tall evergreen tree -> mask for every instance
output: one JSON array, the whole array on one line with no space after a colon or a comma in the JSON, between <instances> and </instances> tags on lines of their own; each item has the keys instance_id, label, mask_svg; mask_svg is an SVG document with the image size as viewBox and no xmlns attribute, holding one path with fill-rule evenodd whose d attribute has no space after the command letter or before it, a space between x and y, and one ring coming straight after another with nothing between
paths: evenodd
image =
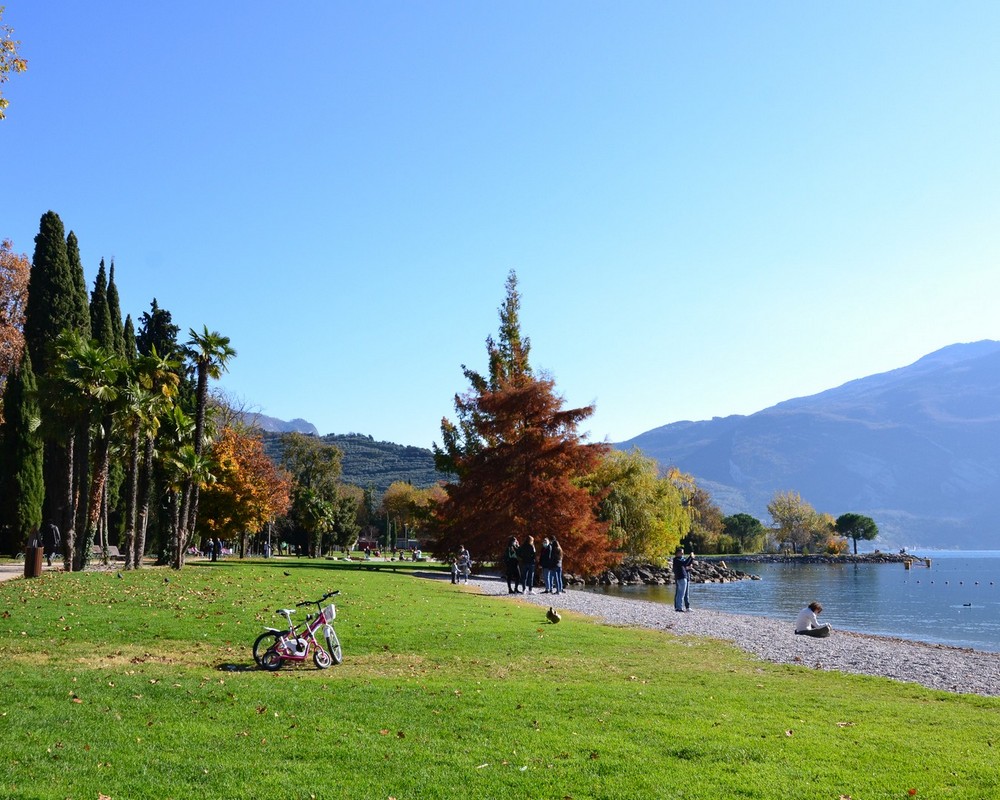
<instances>
[{"instance_id":1,"label":"tall evergreen tree","mask_svg":"<svg viewBox=\"0 0 1000 800\"><path fill-rule=\"evenodd\" d=\"M71 327L76 316L76 296L69 261L63 223L55 212L49 210L41 217L39 233L35 236L35 247L29 284L24 333L27 346L36 375L46 375L52 359L52 346L55 340L64 329Z\"/></svg>"},{"instance_id":2,"label":"tall evergreen tree","mask_svg":"<svg viewBox=\"0 0 1000 800\"><path fill-rule=\"evenodd\" d=\"M124 327L121 310L119 295L115 281L115 265L112 259L109 273L107 291L107 300L114 337L115 348L119 355L126 356L123 337L124 333Z\"/></svg>"},{"instance_id":3,"label":"tall evergreen tree","mask_svg":"<svg viewBox=\"0 0 1000 800\"><path fill-rule=\"evenodd\" d=\"M139 328L136 337L136 346L140 355L149 356L155 351L161 358L174 359L180 356L180 346L178 342L180 327L172 323L172 316L168 310L160 308L155 297L151 302L150 312L143 312L139 320Z\"/></svg>"},{"instance_id":4,"label":"tall evergreen tree","mask_svg":"<svg viewBox=\"0 0 1000 800\"><path fill-rule=\"evenodd\" d=\"M86 282L77 237L71 230L67 237L67 252L72 282L74 289L74 313L68 327L83 336L90 337L91 333L91 326L89 304L89 297L86 287Z\"/></svg>"},{"instance_id":5,"label":"tall evergreen tree","mask_svg":"<svg viewBox=\"0 0 1000 800\"><path fill-rule=\"evenodd\" d=\"M138 354L136 346L136 338L134 326L131 315L127 315L123 324L122 339L122 345L123 353L127 361L132 362L137 358Z\"/></svg>"},{"instance_id":6,"label":"tall evergreen tree","mask_svg":"<svg viewBox=\"0 0 1000 800\"><path fill-rule=\"evenodd\" d=\"M63 332L68 331L89 336L89 312L87 308L85 287L81 293L82 269L79 265L79 251L75 235L66 236L62 221L54 211L48 211L41 217L39 232L36 236L24 333L33 368L40 384L50 379L55 361L54 344ZM44 460L45 499L42 518L55 522L62 528L65 539L76 523L76 499L79 495L76 439L77 431L73 426L59 421L58 394L42 391L41 409L43 432L47 430Z\"/></svg>"},{"instance_id":7,"label":"tall evergreen tree","mask_svg":"<svg viewBox=\"0 0 1000 800\"><path fill-rule=\"evenodd\" d=\"M107 274L104 260L102 258L90 299L91 338L100 344L103 348L117 352L120 348L115 347L117 341L108 300L107 285Z\"/></svg>"},{"instance_id":8,"label":"tall evergreen tree","mask_svg":"<svg viewBox=\"0 0 1000 800\"><path fill-rule=\"evenodd\" d=\"M8 378L4 394L5 420L0 432L2 447L0 464L0 552L16 552L41 525L44 494L43 471L43 445L39 430L40 418L35 379L29 354L26 350L19 369Z\"/></svg>"}]
</instances>

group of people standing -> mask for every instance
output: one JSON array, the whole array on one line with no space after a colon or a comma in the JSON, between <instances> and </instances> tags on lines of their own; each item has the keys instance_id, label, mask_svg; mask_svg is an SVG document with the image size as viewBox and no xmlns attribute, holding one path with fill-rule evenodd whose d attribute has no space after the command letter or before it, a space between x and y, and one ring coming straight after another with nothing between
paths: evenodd
<instances>
[{"instance_id":1,"label":"group of people standing","mask_svg":"<svg viewBox=\"0 0 1000 800\"><path fill-rule=\"evenodd\" d=\"M521 544L515 535L510 537L504 556L508 589L509 594L526 593L533 593L536 582L536 566L541 567L544 589L542 593L558 594L564 592L562 568L563 564L563 550L555 536L544 536L540 553L536 550L533 537L529 535Z\"/></svg>"}]
</instances>

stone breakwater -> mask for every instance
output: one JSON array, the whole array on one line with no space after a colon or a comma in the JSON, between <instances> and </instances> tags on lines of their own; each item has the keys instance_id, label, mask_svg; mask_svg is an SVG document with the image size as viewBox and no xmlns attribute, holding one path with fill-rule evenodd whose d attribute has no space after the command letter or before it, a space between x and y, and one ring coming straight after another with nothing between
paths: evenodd
<instances>
[{"instance_id":1,"label":"stone breakwater","mask_svg":"<svg viewBox=\"0 0 1000 800\"><path fill-rule=\"evenodd\" d=\"M608 624L649 628L681 635L702 636L727 641L763 660L779 663L795 664L810 668L884 677L948 692L1000 696L1000 654L854 633L835 630L830 638L820 639L794 635L792 620L780 620L696 609L689 613L677 613L668 605L573 589L558 595L538 594L508 595L505 582L489 577L476 577L469 582L486 594L590 616ZM544 621L541 609L539 621Z\"/></svg>"},{"instance_id":2,"label":"stone breakwater","mask_svg":"<svg viewBox=\"0 0 1000 800\"><path fill-rule=\"evenodd\" d=\"M594 576L585 577L571 574L564 574L564 584L572 586L661 585L673 584L674 580L671 568L648 564L640 565L620 565ZM750 579L759 581L760 577L728 567L724 560L707 560L697 559L689 570L693 583L725 583Z\"/></svg>"}]
</instances>

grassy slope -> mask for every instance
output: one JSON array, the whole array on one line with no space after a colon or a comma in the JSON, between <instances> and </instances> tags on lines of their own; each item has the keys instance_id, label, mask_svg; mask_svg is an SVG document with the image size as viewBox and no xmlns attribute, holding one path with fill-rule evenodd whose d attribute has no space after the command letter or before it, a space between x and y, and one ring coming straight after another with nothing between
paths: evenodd
<instances>
[{"instance_id":1,"label":"grassy slope","mask_svg":"<svg viewBox=\"0 0 1000 800\"><path fill-rule=\"evenodd\" d=\"M535 607L477 596L444 582L418 580L406 574L349 569L340 564L294 562L248 565L225 562L187 566L181 573L152 570L129 574L50 575L0 584L0 689L6 701L0 716L0 796L79 799L264 797L271 793L288 798L776 798L872 798L931 797L980 798L1000 795L994 756L1000 701L939 693L888 681L762 664L721 643L604 626L569 615L553 627ZM310 665L269 673L248 669L250 644L264 624L274 624L273 609L333 589L342 589L337 626L344 648L345 664L321 672Z\"/></svg>"}]
</instances>

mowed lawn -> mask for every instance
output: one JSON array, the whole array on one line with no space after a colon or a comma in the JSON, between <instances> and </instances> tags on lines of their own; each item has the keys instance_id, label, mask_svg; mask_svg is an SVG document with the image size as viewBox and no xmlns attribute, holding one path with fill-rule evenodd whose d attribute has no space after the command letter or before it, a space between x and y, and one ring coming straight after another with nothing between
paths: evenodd
<instances>
[{"instance_id":1,"label":"mowed lawn","mask_svg":"<svg viewBox=\"0 0 1000 800\"><path fill-rule=\"evenodd\" d=\"M0 797L88 800L150 798L574 798L807 798L988 798L1000 796L1000 700L941 693L889 681L762 663L723 643L603 625L569 614L552 626L538 607L478 595L443 581L305 559L299 561L192 563L179 572L165 569L44 576L0 584ZM279 624L273 611L339 588L337 627L344 650L344 664L320 671L310 663L270 673L252 668L251 644L264 625Z\"/></svg>"}]
</instances>

